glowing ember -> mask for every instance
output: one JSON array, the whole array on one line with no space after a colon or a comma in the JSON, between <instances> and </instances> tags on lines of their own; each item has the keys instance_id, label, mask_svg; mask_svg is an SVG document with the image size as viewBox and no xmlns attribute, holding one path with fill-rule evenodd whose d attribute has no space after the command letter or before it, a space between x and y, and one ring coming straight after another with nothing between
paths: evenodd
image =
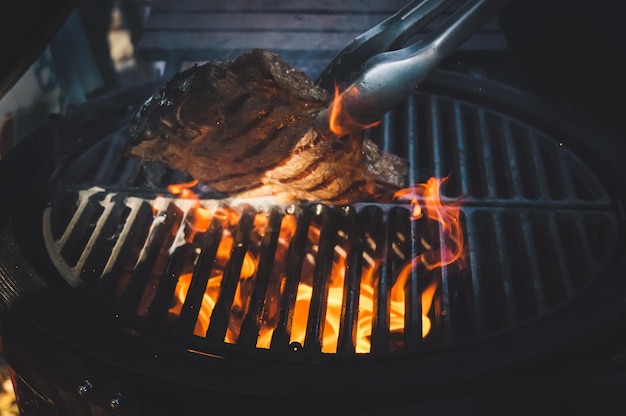
<instances>
[{"instance_id":1,"label":"glowing ember","mask_svg":"<svg viewBox=\"0 0 626 416\"><path fill-rule=\"evenodd\" d=\"M413 188L399 190L395 196L396 200L411 202L410 221L424 220L440 241L427 242L422 236L409 236L416 241L422 240L423 252L408 259L398 272L391 289L387 323L390 332L400 336L404 333L406 302L405 296L407 283L416 272L418 276L460 260L463 252L463 237L459 218L460 204L442 203L439 194L443 180L432 178ZM212 222L217 222L222 226L217 228L221 234L214 263L211 269L193 333L201 337L206 336L215 306L218 301L225 271L236 247L235 238L242 214L240 210L231 207L205 203L193 195L190 189L194 183L170 188L191 201L191 208L186 216L185 243L193 245L196 234L210 232ZM295 213L283 212L271 271L263 301L263 307L257 317L258 335L256 343L257 348L270 348L272 337L280 319L280 303L289 281L298 277L287 275L290 249L297 229L297 217ZM270 222L269 215L261 210L255 214L247 248L241 265L224 342L237 344L244 319L251 311L251 298L258 278L261 243L269 232ZM322 306L324 319L320 324L322 352L330 353L337 351L345 299L344 287L348 269L348 236L339 229L333 250L331 267L325 280L327 298ZM295 303L292 308L292 318L289 330L289 342L305 345L308 328L311 324L314 287L315 263L322 261L318 256L324 229L313 220L307 230L305 257L301 268ZM370 340L375 317L378 279L385 259L371 255L366 249L362 254L362 266L358 298L358 313L353 340L356 353L367 353L371 350ZM431 330L430 312L439 284L437 279L433 279L419 293L422 312L422 337L426 337ZM172 320L180 316L192 279L192 273L183 273L178 278L174 298L169 313ZM367 244L374 250L377 242L368 236Z\"/></svg>"}]
</instances>

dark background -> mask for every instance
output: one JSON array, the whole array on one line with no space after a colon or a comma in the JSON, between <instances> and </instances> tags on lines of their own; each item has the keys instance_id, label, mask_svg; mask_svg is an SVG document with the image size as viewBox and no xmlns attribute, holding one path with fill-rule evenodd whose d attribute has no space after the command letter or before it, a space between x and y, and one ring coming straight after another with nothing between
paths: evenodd
<instances>
[{"instance_id":1,"label":"dark background","mask_svg":"<svg viewBox=\"0 0 626 416\"><path fill-rule=\"evenodd\" d=\"M553 0L512 0L498 18L509 46L510 58L524 87L530 91L549 98L579 113L581 117L603 129L623 137L624 129L621 119L624 108L623 98L626 91L624 79L626 72L624 39L626 39L622 15L612 2L605 0L590 1L576 0L565 1ZM6 93L40 54L65 21L72 10L78 8L106 84L105 89L120 87L108 63L102 33L106 30L107 18L97 19L99 13L105 13L113 1L87 0L61 0L53 2L38 0L4 1L0 18L0 98ZM133 41L139 42L140 30L134 30ZM132 27L139 29L137 21ZM129 18L136 19L129 13Z\"/></svg>"}]
</instances>

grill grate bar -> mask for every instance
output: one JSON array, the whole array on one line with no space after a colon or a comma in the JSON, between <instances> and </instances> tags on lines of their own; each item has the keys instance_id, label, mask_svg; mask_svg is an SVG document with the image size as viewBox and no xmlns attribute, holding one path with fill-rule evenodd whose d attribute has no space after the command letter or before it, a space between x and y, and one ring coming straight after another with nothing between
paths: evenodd
<instances>
[{"instance_id":1,"label":"grill grate bar","mask_svg":"<svg viewBox=\"0 0 626 416\"><path fill-rule=\"evenodd\" d=\"M210 323L206 333L206 338L211 341L216 342L222 342L226 336L226 332L228 328L235 294L237 288L244 259L248 248L250 235L254 222L255 211L248 206L242 213L234 240L232 249L222 279L220 287L220 294L215 304L211 317Z\"/></svg>"},{"instance_id":2,"label":"grill grate bar","mask_svg":"<svg viewBox=\"0 0 626 416\"><path fill-rule=\"evenodd\" d=\"M77 205L68 225L67 226L58 241L58 246L65 248L71 243L72 235L77 232L77 228L81 228L80 232L84 232L84 225L79 227L79 223L81 219L86 217L85 212L89 206L93 210L95 204L90 198L93 194L99 192L92 190L79 193ZM64 249L70 251L74 250Z\"/></svg>"},{"instance_id":3,"label":"grill grate bar","mask_svg":"<svg viewBox=\"0 0 626 416\"><path fill-rule=\"evenodd\" d=\"M566 162L564 152L554 152L556 156L556 160L558 168L559 184L558 190L559 189L561 190L568 200L577 200L576 195L575 189L574 185L572 181L571 171L568 167Z\"/></svg>"},{"instance_id":4,"label":"grill grate bar","mask_svg":"<svg viewBox=\"0 0 626 416\"><path fill-rule=\"evenodd\" d=\"M504 298L499 301L505 305L502 308L506 313L509 323L515 322L515 312L517 308L510 267L511 267L510 257L507 251L508 241L511 236L506 233L501 213L497 212L494 215L494 223L498 261L501 265L501 278L504 294Z\"/></svg>"},{"instance_id":5,"label":"grill grate bar","mask_svg":"<svg viewBox=\"0 0 626 416\"><path fill-rule=\"evenodd\" d=\"M170 257L164 272L160 277L154 298L149 308L148 315L148 319L157 324L166 320L175 292L176 286L185 266L193 254L193 248L187 244L177 248Z\"/></svg>"},{"instance_id":6,"label":"grill grate bar","mask_svg":"<svg viewBox=\"0 0 626 416\"><path fill-rule=\"evenodd\" d=\"M583 277L586 283L591 277L605 273L611 263L610 247L619 245L617 234L620 227L614 217L604 212L600 221L606 232L601 245L596 241L594 232L589 233L588 225L583 218L576 218L573 233L574 237L571 239L579 245L580 256L576 259L581 262L586 272ZM597 248L601 249L596 252Z\"/></svg>"},{"instance_id":7,"label":"grill grate bar","mask_svg":"<svg viewBox=\"0 0 626 416\"><path fill-rule=\"evenodd\" d=\"M477 138L479 142L479 145L482 150L482 156L483 158L482 163L477 164L479 169L484 169L484 178L486 186L486 198L491 199L496 198L495 169L493 156L491 147L488 142L489 134L489 130L487 126L487 116L485 110L479 109L477 114L478 126L478 134Z\"/></svg>"},{"instance_id":8,"label":"grill grate bar","mask_svg":"<svg viewBox=\"0 0 626 416\"><path fill-rule=\"evenodd\" d=\"M555 260L557 265L560 278L556 278L555 280L560 280L564 292L563 295L565 298L569 298L574 294L574 290L571 279L572 274L568 268L566 258L565 247L561 239L561 238L557 223L557 218L555 213L551 213L548 218L549 223L549 232L551 241L554 248Z\"/></svg>"},{"instance_id":9,"label":"grill grate bar","mask_svg":"<svg viewBox=\"0 0 626 416\"><path fill-rule=\"evenodd\" d=\"M518 199L522 198L523 182L520 173L518 162L518 155L514 147L514 139L510 120L506 119L500 119L501 135L500 137L495 137L495 140L501 140L504 147L505 165L507 169L506 172L508 173L505 177L509 189L507 193L511 198ZM494 135L497 135L498 131L494 131Z\"/></svg>"},{"instance_id":10,"label":"grill grate bar","mask_svg":"<svg viewBox=\"0 0 626 416\"><path fill-rule=\"evenodd\" d=\"M598 272L600 270L593 270L591 248L588 237L584 232L581 219L574 216L570 213L565 213L562 215L557 216L558 223L557 223L561 238L560 239L564 245L565 257L570 275L571 284L574 289L578 288L587 281L594 272Z\"/></svg>"},{"instance_id":11,"label":"grill grate bar","mask_svg":"<svg viewBox=\"0 0 626 416\"><path fill-rule=\"evenodd\" d=\"M308 206L298 218L296 231L288 250L288 260L286 274L290 277L285 284L285 288L280 301L280 319L271 339L271 348L280 351L286 348L289 344L292 325L293 314L295 307L297 291L301 276L302 267L305 257L304 250L308 235L308 231L311 220L312 212L311 213L312 206Z\"/></svg>"},{"instance_id":12,"label":"grill grate bar","mask_svg":"<svg viewBox=\"0 0 626 416\"><path fill-rule=\"evenodd\" d=\"M530 277L534 291L530 297L536 301L537 309L537 313L541 314L547 310L548 308L542 282L542 274L538 263L534 260L538 258L537 248L534 241L531 227L527 224L531 224L529 213L522 213L522 225L521 230L525 247L524 251L525 255L522 261L527 264L530 270Z\"/></svg>"},{"instance_id":13,"label":"grill grate bar","mask_svg":"<svg viewBox=\"0 0 626 416\"><path fill-rule=\"evenodd\" d=\"M574 240L580 243L581 251L581 261L584 261L586 271L589 276L596 274L607 265L603 262L594 262L593 259L595 258L591 242L585 228L585 225L580 218L575 218L575 230L578 237ZM596 265L595 271L594 269L594 265Z\"/></svg>"},{"instance_id":14,"label":"grill grate bar","mask_svg":"<svg viewBox=\"0 0 626 416\"><path fill-rule=\"evenodd\" d=\"M175 234L173 231L179 229L182 219L182 211L175 204L169 203L165 211L160 212L155 218L156 222L143 248L130 280L126 287L120 303L121 308L130 311L134 311L141 307L140 303L145 292L146 287L150 287L148 281L154 278L158 279L162 275L161 271L154 269L159 267L157 261L163 252L167 252L172 244ZM136 312L142 316L144 316L143 310Z\"/></svg>"},{"instance_id":15,"label":"grill grate bar","mask_svg":"<svg viewBox=\"0 0 626 416\"><path fill-rule=\"evenodd\" d=\"M458 155L458 178L456 179L460 181L461 191L461 195L469 195L469 183L470 175L467 168L467 151L465 143L467 139L465 132L465 128L463 118L463 113L462 104L458 102L453 102L454 124L455 128L454 132L456 136L456 144Z\"/></svg>"},{"instance_id":16,"label":"grill grate bar","mask_svg":"<svg viewBox=\"0 0 626 416\"><path fill-rule=\"evenodd\" d=\"M214 218L202 238L199 255L190 281L188 290L183 303L180 314L176 322L176 329L182 334L193 333L199 314L206 289L216 257L222 234L222 226L220 221Z\"/></svg>"},{"instance_id":17,"label":"grill grate bar","mask_svg":"<svg viewBox=\"0 0 626 416\"><path fill-rule=\"evenodd\" d=\"M395 150L394 144L396 144L394 128L396 116L395 112L391 111L385 114L381 123L382 129L382 144L381 148L385 151L391 153L396 153ZM366 130L369 132L370 130Z\"/></svg>"},{"instance_id":18,"label":"grill grate bar","mask_svg":"<svg viewBox=\"0 0 626 416\"><path fill-rule=\"evenodd\" d=\"M414 187L420 182L420 147L418 143L426 139L419 137L418 129L420 121L417 114L417 95L411 94L398 110L393 113L400 113L404 122L402 131L404 148L404 153L407 157L410 167L408 177L409 186ZM417 268L412 268L405 289L405 305L404 342L407 349L422 343L422 325L421 282ZM421 251L420 239L422 235L416 221L407 220L409 226L404 229L409 230L408 243L408 253L404 253L410 262L412 256L417 256Z\"/></svg>"},{"instance_id":19,"label":"grill grate bar","mask_svg":"<svg viewBox=\"0 0 626 416\"><path fill-rule=\"evenodd\" d=\"M337 353L354 353L356 344L356 334L359 305L359 292L361 281L363 266L363 252L364 248L363 227L365 217L362 212L357 215L352 207L347 213L347 217L345 220L346 228L349 238L346 262L346 275L344 281L342 303L343 307L341 311L338 339Z\"/></svg>"},{"instance_id":20,"label":"grill grate bar","mask_svg":"<svg viewBox=\"0 0 626 416\"><path fill-rule=\"evenodd\" d=\"M371 207L371 213L374 221L371 231L375 239L379 241L376 250L376 257L381 259L382 263L379 269L379 273L373 277L374 297L371 343L371 352L376 353L389 351L389 316L391 280L391 274L389 256L389 230L383 225L385 224L383 211L377 207ZM378 240L376 236L384 236Z\"/></svg>"},{"instance_id":21,"label":"grill grate bar","mask_svg":"<svg viewBox=\"0 0 626 416\"><path fill-rule=\"evenodd\" d=\"M538 137L535 131L527 129L528 135L528 144L531 150L531 154L535 155L536 162L533 169L528 173L533 175L534 182L536 185L539 198L545 201L549 200L549 189L546 180L546 174L538 143Z\"/></svg>"},{"instance_id":22,"label":"grill grate bar","mask_svg":"<svg viewBox=\"0 0 626 416\"><path fill-rule=\"evenodd\" d=\"M114 246L118 231L120 225L124 223L125 216L128 212L127 206L112 194L108 194L102 202L104 209L90 238L82 254L77 266L81 272L81 278L91 284L97 282L103 274L103 270Z\"/></svg>"},{"instance_id":23,"label":"grill grate bar","mask_svg":"<svg viewBox=\"0 0 626 416\"><path fill-rule=\"evenodd\" d=\"M441 119L439 112L439 99L436 97L431 97L429 100L430 117L429 122L429 126L431 131L432 141L431 158L432 156L432 164L434 175L439 178L446 176L443 170L443 155L442 151L443 141L443 135L439 124Z\"/></svg>"},{"instance_id":24,"label":"grill grate bar","mask_svg":"<svg viewBox=\"0 0 626 416\"><path fill-rule=\"evenodd\" d=\"M260 327L266 295L270 282L272 276L273 264L281 228L281 223L282 215L279 209L273 208L269 215L268 227L263 238L260 257L256 279L256 283L251 296L249 310L242 323L240 335L237 344L245 346L255 346Z\"/></svg>"},{"instance_id":25,"label":"grill grate bar","mask_svg":"<svg viewBox=\"0 0 626 416\"><path fill-rule=\"evenodd\" d=\"M71 222L72 226L69 233L65 233L62 239L63 243L62 245L61 254L76 273L80 273L82 266L83 259L82 255L91 252L95 240L91 231L99 226L101 227L105 220L102 216L105 211L100 203L101 194L97 194L97 199L93 199L82 193L79 207Z\"/></svg>"},{"instance_id":26,"label":"grill grate bar","mask_svg":"<svg viewBox=\"0 0 626 416\"><path fill-rule=\"evenodd\" d=\"M506 275L507 266L505 248L502 233L498 226L497 217L501 214L497 211L480 210L476 213L478 221L478 226L481 237L478 243L477 251L479 255L479 263L486 265L481 271L480 281L485 294L486 328L491 331L495 331L507 327L510 321L509 316L511 309L507 303L509 299L506 292L508 283L510 290L510 275L507 282L501 277Z\"/></svg>"},{"instance_id":27,"label":"grill grate bar","mask_svg":"<svg viewBox=\"0 0 626 416\"><path fill-rule=\"evenodd\" d=\"M448 342L452 340L453 338L451 323L450 319L448 317L451 310L450 303L451 293L449 289L449 280L450 276L448 266L444 266L440 268L441 282L441 301L442 303L441 318L438 322L443 333L443 338ZM439 228L439 247L445 247L445 236L441 225Z\"/></svg>"},{"instance_id":28,"label":"grill grate bar","mask_svg":"<svg viewBox=\"0 0 626 416\"><path fill-rule=\"evenodd\" d=\"M135 264L140 253L134 249L141 246L141 242L145 241L149 233L152 222L152 207L147 203L137 198L130 198L125 200L125 204L130 210L125 223L108 260L98 285L100 290L110 297L114 296L116 285L120 278L126 271L127 264Z\"/></svg>"},{"instance_id":29,"label":"grill grate bar","mask_svg":"<svg viewBox=\"0 0 626 416\"><path fill-rule=\"evenodd\" d=\"M411 168L408 175L409 186L413 187L418 183L419 168L420 170L418 152L419 152L417 126L418 122L416 114L416 96L411 94L408 98L402 108L405 122L405 127L403 130L405 137L402 138L406 148L405 154L406 154Z\"/></svg>"},{"instance_id":30,"label":"grill grate bar","mask_svg":"<svg viewBox=\"0 0 626 416\"><path fill-rule=\"evenodd\" d=\"M422 250L421 247L414 244L411 238L411 230L415 221L410 220L410 211L404 208L394 207L389 210L387 217L387 230L388 238L387 259L390 275L393 279L391 283L394 293L403 292L405 302L404 307L403 338L406 343L407 332L421 338L421 315L413 317L411 313L416 307L411 305L409 294L412 276L412 271L407 277L407 281L402 284L402 273L406 272L405 267L413 263L413 259L420 255ZM418 300L421 299L420 292L414 292ZM425 235L421 234L418 238L418 242ZM418 220L421 225L426 218ZM395 332L397 328L391 327L390 329ZM412 269L417 269L417 267L412 267ZM416 287L420 283L416 282ZM395 302L394 298L390 299ZM417 226L415 230L417 233Z\"/></svg>"},{"instance_id":31,"label":"grill grate bar","mask_svg":"<svg viewBox=\"0 0 626 416\"><path fill-rule=\"evenodd\" d=\"M475 210L471 209L467 209L462 212L464 212L466 220L466 229L464 229L464 234L469 248L467 252L471 279L471 285L473 297L473 303L476 331L478 335L482 334L486 331L485 324L486 309L485 304L485 298L480 280L480 276L483 274L482 267L477 251L481 249L479 244L477 223L475 219Z\"/></svg>"},{"instance_id":32,"label":"grill grate bar","mask_svg":"<svg viewBox=\"0 0 626 416\"><path fill-rule=\"evenodd\" d=\"M410 274L409 281L405 289L405 321L404 340L406 348L413 348L422 342L422 306L420 292L420 277L417 268L413 267ZM421 245L418 245L421 235L417 221L410 221L410 253L414 256L421 252Z\"/></svg>"},{"instance_id":33,"label":"grill grate bar","mask_svg":"<svg viewBox=\"0 0 626 416\"><path fill-rule=\"evenodd\" d=\"M334 249L337 233L337 223L338 219L330 209L326 206L320 205L320 209L317 216L320 221L321 230L320 241L317 255L315 259L315 268L313 274L313 286L306 329L305 342L305 350L320 352L323 342L323 334L324 324L326 317L326 306L328 302L328 280L331 276L334 254Z\"/></svg>"}]
</instances>

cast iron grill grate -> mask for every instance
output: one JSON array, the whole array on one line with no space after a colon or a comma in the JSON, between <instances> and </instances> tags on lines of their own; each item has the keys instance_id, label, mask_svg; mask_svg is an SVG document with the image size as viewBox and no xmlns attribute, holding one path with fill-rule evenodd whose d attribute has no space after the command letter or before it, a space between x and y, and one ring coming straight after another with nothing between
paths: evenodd
<instances>
[{"instance_id":1,"label":"cast iron grill grate","mask_svg":"<svg viewBox=\"0 0 626 416\"><path fill-rule=\"evenodd\" d=\"M259 333L264 325L272 325L271 339L263 349L279 353L295 349L317 354L325 352L348 354L359 352L356 345L361 280L373 260L379 265L371 281L374 289L369 352L376 353L446 347L484 338L536 319L572 300L606 272L618 246L618 218L609 195L591 169L564 143L517 119L483 106L419 90L369 134L384 149L409 159L411 166L409 182L413 186L432 176L449 178L442 187L444 201L462 201L461 214L465 244L463 267L456 263L427 273L414 271L405 287L406 304L402 332L390 328L390 291L403 264L415 256L448 244L443 233L427 220L411 221L408 204L333 206L318 204L288 205L242 204L239 221L225 232L223 222L214 221L189 244L180 244L182 235L189 231L192 202L168 195L166 185L188 181L186 173L124 157L126 142L123 129L107 137L68 166L56 179L49 207L44 213L44 236L51 258L60 272L71 284L88 289L112 308L133 320L142 331L167 337L199 351L210 352L229 344L248 351L259 350ZM346 265L339 319L334 326L336 349L327 352L323 343L332 269L339 253ZM296 342L292 333L298 287L303 280L312 286L304 333ZM216 266L222 274L209 326L198 328L200 310ZM172 316L172 303L180 275L192 276L178 312ZM260 260L254 278L239 278L249 250ZM290 245L280 246L281 225L288 216L296 224ZM431 282L438 282L431 310L422 311L421 295ZM259 211L268 217L266 232L261 237L253 232ZM218 253L226 235L233 239L226 261L221 265ZM206 207L220 206L226 200L204 194L199 202ZM423 336L423 311L432 322L431 332ZM316 241L308 239L312 229L319 233ZM234 305L235 297L246 299L245 305ZM283 270L285 278L278 280L276 270Z\"/></svg>"}]
</instances>

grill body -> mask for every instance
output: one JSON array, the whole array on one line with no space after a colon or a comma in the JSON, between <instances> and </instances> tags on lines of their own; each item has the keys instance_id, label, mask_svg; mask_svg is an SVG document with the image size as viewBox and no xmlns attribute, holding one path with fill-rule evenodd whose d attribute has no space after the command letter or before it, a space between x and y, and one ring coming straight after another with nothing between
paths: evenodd
<instances>
[{"instance_id":1,"label":"grill body","mask_svg":"<svg viewBox=\"0 0 626 416\"><path fill-rule=\"evenodd\" d=\"M288 325L280 324L270 348L257 348L255 341L263 278L258 276L256 293L237 343L223 341L228 316L217 317L214 328L201 335L193 334L194 313L181 314L173 327L163 322L173 284L166 279L181 263L181 253L170 253L171 236L184 222L185 204L174 200L159 206L175 221L152 228L154 200L166 184L186 178L177 172L155 169L122 157L120 139L130 102L141 100L155 84L105 100L64 119L54 120L35 134L2 165L20 180L3 184L3 192L17 196L2 212L9 250L2 253L5 314L2 351L25 384L50 406L65 397L88 402L89 406L133 413L160 396L160 405L196 410L204 406L197 397L211 397L216 406L251 397L255 408L288 408L305 400L311 408L325 408L316 397L334 397L347 411L371 408L416 408L443 396L465 397L472 382L488 389L498 377L545 376L557 374L583 354L605 369L621 350L620 330L623 304L620 288L624 283L622 187L611 179L625 175L611 150L612 142L574 123L539 100L503 86L439 71L409 100L390 115L371 135L382 147L411 160L411 181L416 184L433 175L450 176L442 192L448 200L462 200L462 224L467 243L465 268L442 267L435 276L440 282L433 313L434 330L426 339L420 336L421 319L408 318L400 349L382 318L372 328L372 352L356 354L351 336L340 338L336 353L322 352L318 337L325 307L323 288L312 305L304 345L295 346L287 339ZM390 247L399 229L413 236L406 206L356 206L347 208L312 205L297 212L299 228L316 221L334 237L341 228L346 236L362 236L364 226L345 218L364 218L381 229L373 234ZM118 302L107 296L125 257L143 253L144 262L132 261L130 284ZM146 314L137 314L138 299L156 270L159 284ZM320 245L316 279L324 283L324 257L340 240L335 237ZM19 176L29 166L16 165L26 154L38 167L39 176ZM76 357L65 371L54 365L56 354ZM236 282L235 278L222 292L227 312ZM65 149L57 158L47 158L50 137L56 137L55 150ZM344 334L355 313L346 297ZM209 232L198 248L210 254L214 239ZM393 248L382 257L389 270L395 268ZM385 300L384 277L378 280L379 300ZM242 246L247 244L244 220L239 227ZM367 250L354 244L355 262ZM125 234L137 240L128 247L130 240L107 238ZM271 239L258 244L270 254ZM208 267L200 253L195 268ZM97 123L101 116L110 121L107 126ZM367 394L369 387L378 392L374 399ZM422 248L404 247L405 254ZM167 261L156 267L163 252ZM413 281L419 289L424 276ZM97 183L101 191L89 191Z\"/></svg>"}]
</instances>

